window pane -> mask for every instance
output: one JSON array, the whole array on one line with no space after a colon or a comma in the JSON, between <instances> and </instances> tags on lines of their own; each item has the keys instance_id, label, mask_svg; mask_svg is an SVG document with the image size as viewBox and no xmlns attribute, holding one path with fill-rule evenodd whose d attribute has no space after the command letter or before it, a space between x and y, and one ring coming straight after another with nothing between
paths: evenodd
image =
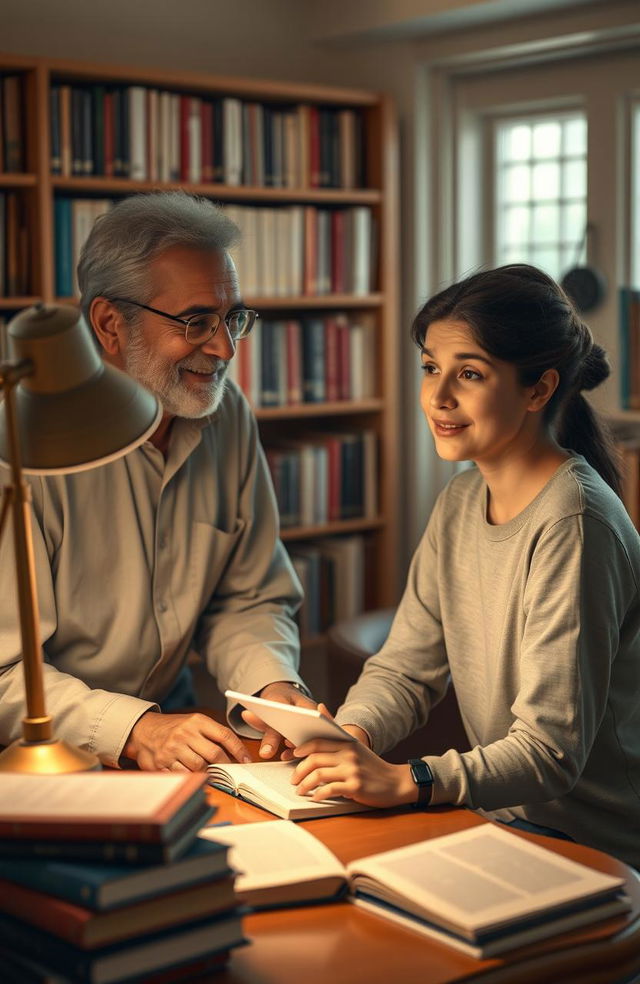
<instances>
[{"instance_id":1,"label":"window pane","mask_svg":"<svg viewBox=\"0 0 640 984\"><path fill-rule=\"evenodd\" d=\"M504 190L505 200L521 202L528 199L530 195L530 169L528 165L518 165L505 168Z\"/></svg>"},{"instance_id":2,"label":"window pane","mask_svg":"<svg viewBox=\"0 0 640 984\"><path fill-rule=\"evenodd\" d=\"M554 163L541 163L533 165L532 172L532 186L534 199L543 200L555 199L559 198L560 192L560 168L558 164Z\"/></svg>"},{"instance_id":3,"label":"window pane","mask_svg":"<svg viewBox=\"0 0 640 984\"><path fill-rule=\"evenodd\" d=\"M531 262L536 266L540 267L556 279L560 277L560 252L558 248L545 247L531 249Z\"/></svg>"},{"instance_id":4,"label":"window pane","mask_svg":"<svg viewBox=\"0 0 640 984\"><path fill-rule=\"evenodd\" d=\"M559 230L560 226L559 217L559 209L557 205L535 205L532 210L532 239L537 242L542 244L557 243L559 236Z\"/></svg>"},{"instance_id":5,"label":"window pane","mask_svg":"<svg viewBox=\"0 0 640 984\"><path fill-rule=\"evenodd\" d=\"M586 197L586 161L580 160L569 161L564 164L564 172L563 176L564 186L564 196L573 199Z\"/></svg>"},{"instance_id":6,"label":"window pane","mask_svg":"<svg viewBox=\"0 0 640 984\"><path fill-rule=\"evenodd\" d=\"M529 262L529 249L525 246L512 246L505 249L502 253L499 262L500 264L515 263L524 263Z\"/></svg>"},{"instance_id":7,"label":"window pane","mask_svg":"<svg viewBox=\"0 0 640 984\"><path fill-rule=\"evenodd\" d=\"M527 125L515 125L517 126L506 127L502 130L503 142L503 159L507 161L519 161L528 160L531 154L531 127Z\"/></svg>"},{"instance_id":8,"label":"window pane","mask_svg":"<svg viewBox=\"0 0 640 984\"><path fill-rule=\"evenodd\" d=\"M516 244L526 243L529 239L530 211L527 207L516 207L505 208L504 217L504 238L505 244L510 246Z\"/></svg>"},{"instance_id":9,"label":"window pane","mask_svg":"<svg viewBox=\"0 0 640 984\"><path fill-rule=\"evenodd\" d=\"M560 238L564 243L569 244L573 243L576 249L578 244L582 239L586 222L586 206L584 202L565 204L562 210L562 217Z\"/></svg>"},{"instance_id":10,"label":"window pane","mask_svg":"<svg viewBox=\"0 0 640 984\"><path fill-rule=\"evenodd\" d=\"M533 156L536 158L556 158L560 156L562 130L559 122L543 122L535 125L533 129Z\"/></svg>"},{"instance_id":11,"label":"window pane","mask_svg":"<svg viewBox=\"0 0 640 984\"><path fill-rule=\"evenodd\" d=\"M582 116L577 118L566 120L563 125L564 133L564 154L570 156L586 156L587 148L586 144L587 140L587 128L586 121Z\"/></svg>"}]
</instances>

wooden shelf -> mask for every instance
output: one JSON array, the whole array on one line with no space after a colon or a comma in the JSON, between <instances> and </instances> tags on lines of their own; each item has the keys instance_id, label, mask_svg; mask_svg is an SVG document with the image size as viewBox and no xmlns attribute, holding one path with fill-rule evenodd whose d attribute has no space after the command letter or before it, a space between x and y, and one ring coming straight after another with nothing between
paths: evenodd
<instances>
[{"instance_id":1,"label":"wooden shelf","mask_svg":"<svg viewBox=\"0 0 640 984\"><path fill-rule=\"evenodd\" d=\"M282 528L280 533L282 541L290 541L342 534L371 531L381 528L384 524L384 520L380 517L373 519L360 518L351 520L343 520L316 526Z\"/></svg>"},{"instance_id":2,"label":"wooden shelf","mask_svg":"<svg viewBox=\"0 0 640 984\"><path fill-rule=\"evenodd\" d=\"M32 306L42 301L42 297L28 296L22 297L0 297L0 310L17 310Z\"/></svg>"},{"instance_id":3,"label":"wooden shelf","mask_svg":"<svg viewBox=\"0 0 640 984\"><path fill-rule=\"evenodd\" d=\"M380 307L383 302L383 296L379 292L366 295L336 294L305 296L277 297L248 297L244 299L246 303L260 312L265 311L315 310L322 309L346 308L351 309ZM60 297L55 299L55 303L79 306L79 297Z\"/></svg>"},{"instance_id":4,"label":"wooden shelf","mask_svg":"<svg viewBox=\"0 0 640 984\"><path fill-rule=\"evenodd\" d=\"M29 173L16 173L0 172L0 189L5 188L10 189L14 188L35 187L37 183L37 175Z\"/></svg>"},{"instance_id":5,"label":"wooden shelf","mask_svg":"<svg viewBox=\"0 0 640 984\"><path fill-rule=\"evenodd\" d=\"M51 183L55 191L80 193L84 195L98 193L103 194L124 195L140 192L180 190L221 200L246 201L266 203L298 203L359 205L364 204L377 205L381 200L381 192L374 189L307 189L271 188L259 186L212 184L192 184L180 182L137 181L124 178L84 177L68 177L52 176Z\"/></svg>"},{"instance_id":6,"label":"wooden shelf","mask_svg":"<svg viewBox=\"0 0 640 984\"><path fill-rule=\"evenodd\" d=\"M358 401L340 401L320 403L306 403L267 408L261 407L253 409L258 421L283 420L301 418L307 418L368 413L380 413L384 408L384 400L377 398Z\"/></svg>"}]
</instances>

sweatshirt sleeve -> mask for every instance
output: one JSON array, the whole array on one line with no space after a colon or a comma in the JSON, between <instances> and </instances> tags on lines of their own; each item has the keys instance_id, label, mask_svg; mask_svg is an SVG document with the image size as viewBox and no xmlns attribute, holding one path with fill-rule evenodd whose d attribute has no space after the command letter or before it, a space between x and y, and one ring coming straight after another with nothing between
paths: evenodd
<instances>
[{"instance_id":1,"label":"sweatshirt sleeve","mask_svg":"<svg viewBox=\"0 0 640 984\"><path fill-rule=\"evenodd\" d=\"M398 742L425 723L431 709L445 694L449 680L449 674L441 621L437 582L437 545L440 508L438 499L426 530L411 563L407 583L388 638L380 652L367 660L360 678L350 690L336 716L337 723L358 725L368 733L375 751L380 754L395 746Z\"/></svg>"},{"instance_id":2,"label":"sweatshirt sleeve","mask_svg":"<svg viewBox=\"0 0 640 984\"><path fill-rule=\"evenodd\" d=\"M491 810L552 800L570 791L580 776L605 713L612 663L619 645L619 632L635 588L627 553L613 531L600 520L588 515L572 515L558 521L540 538L532 555L524 598L526 622L520 650L512 655L520 683L512 709L512 722L504 738L462 754L452 749L437 757L424 756L435 776L433 803L450 803Z\"/></svg>"}]
</instances>

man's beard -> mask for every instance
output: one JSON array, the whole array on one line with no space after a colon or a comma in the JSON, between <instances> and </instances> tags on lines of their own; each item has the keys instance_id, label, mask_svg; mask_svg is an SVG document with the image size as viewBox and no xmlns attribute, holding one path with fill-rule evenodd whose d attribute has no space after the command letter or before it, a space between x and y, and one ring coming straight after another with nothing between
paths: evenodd
<instances>
[{"instance_id":1,"label":"man's beard","mask_svg":"<svg viewBox=\"0 0 640 984\"><path fill-rule=\"evenodd\" d=\"M201 352L195 352L176 363L169 362L152 351L138 329L132 325L124 359L126 372L158 397L166 414L183 418L200 418L212 413L218 408L224 394L228 362L224 360L208 357ZM208 385L197 390L189 388L181 378L180 368L217 373L217 378Z\"/></svg>"}]
</instances>

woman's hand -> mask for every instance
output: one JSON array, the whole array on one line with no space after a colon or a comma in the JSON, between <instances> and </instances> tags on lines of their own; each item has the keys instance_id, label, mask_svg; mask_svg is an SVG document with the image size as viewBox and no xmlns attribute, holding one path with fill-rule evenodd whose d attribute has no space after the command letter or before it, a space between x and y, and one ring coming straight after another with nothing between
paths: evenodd
<instances>
[{"instance_id":1,"label":"woman's hand","mask_svg":"<svg viewBox=\"0 0 640 984\"><path fill-rule=\"evenodd\" d=\"M344 742L320 739L307 742L293 750L292 757L296 759L303 758L292 775L292 782L297 785L300 796L310 794L310 798L315 801L338 797L344 797L372 807L387 807L416 802L417 790L408 765L396 765L384 761L369 748L366 733L355 725L346 725L344 729L350 731L358 740L351 742ZM322 704L318 707L330 718L329 713Z\"/></svg>"}]
</instances>

